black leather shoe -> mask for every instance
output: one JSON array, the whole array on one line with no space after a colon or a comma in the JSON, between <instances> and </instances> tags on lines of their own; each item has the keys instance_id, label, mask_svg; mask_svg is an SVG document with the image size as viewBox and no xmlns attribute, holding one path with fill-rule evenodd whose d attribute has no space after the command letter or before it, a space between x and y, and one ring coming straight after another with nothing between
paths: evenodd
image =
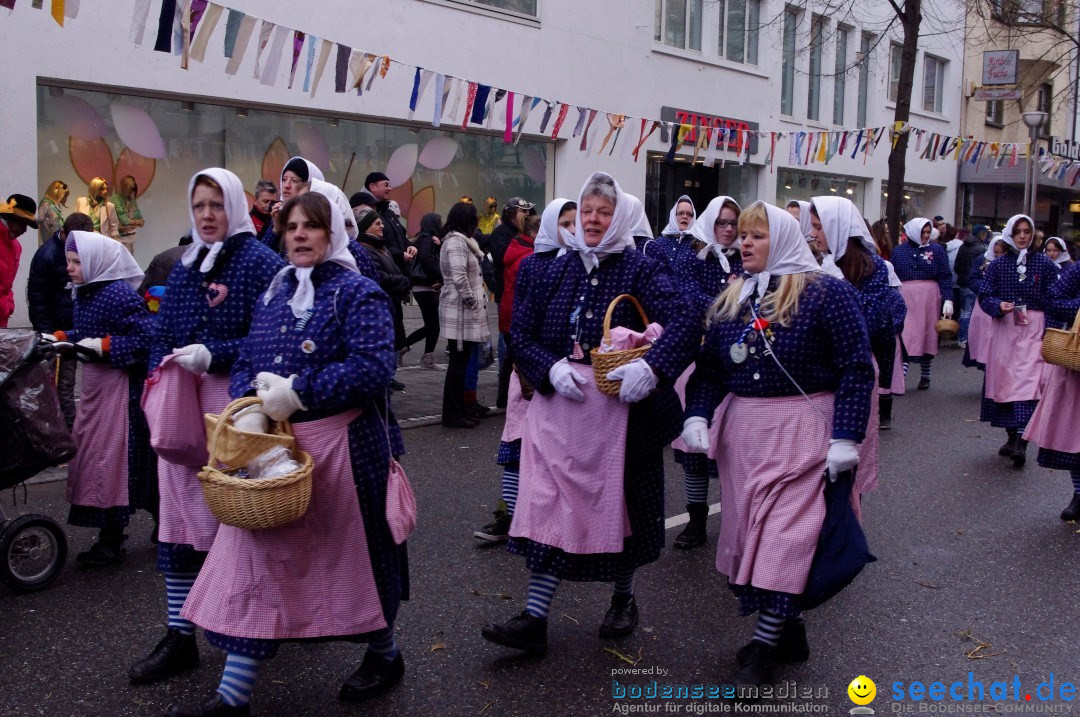
<instances>
[{"instance_id":1,"label":"black leather shoe","mask_svg":"<svg viewBox=\"0 0 1080 717\"><path fill-rule=\"evenodd\" d=\"M633 596L628 596L616 594L612 596L611 605L604 617L599 629L599 637L604 638L614 638L623 637L631 634L638 623L639 616L636 601Z\"/></svg>"},{"instance_id":2,"label":"black leather shoe","mask_svg":"<svg viewBox=\"0 0 1080 717\"><path fill-rule=\"evenodd\" d=\"M406 388L405 384L395 379L390 382L390 388L394 391L404 392Z\"/></svg>"},{"instance_id":3,"label":"black leather shoe","mask_svg":"<svg viewBox=\"0 0 1080 717\"><path fill-rule=\"evenodd\" d=\"M100 540L94 543L89 550L80 553L76 556L76 560L79 564L90 567L102 567L122 563L126 557L126 550L122 544L127 536L123 536L117 540L112 539Z\"/></svg>"},{"instance_id":4,"label":"black leather shoe","mask_svg":"<svg viewBox=\"0 0 1080 717\"><path fill-rule=\"evenodd\" d=\"M547 650L547 637L546 633L547 621L524 611L503 624L487 624L482 629L482 636L487 640L494 643L536 655L545 655Z\"/></svg>"},{"instance_id":5,"label":"black leather shoe","mask_svg":"<svg viewBox=\"0 0 1080 717\"><path fill-rule=\"evenodd\" d=\"M251 713L250 705L230 706L225 703L221 694L216 692L215 694L196 705L189 705L171 704L166 713L166 717L249 717Z\"/></svg>"},{"instance_id":6,"label":"black leather shoe","mask_svg":"<svg viewBox=\"0 0 1080 717\"><path fill-rule=\"evenodd\" d=\"M1015 468L1022 468L1026 462L1026 451L1028 443L1029 442L1019 437L1010 456Z\"/></svg>"},{"instance_id":7,"label":"black leather shoe","mask_svg":"<svg viewBox=\"0 0 1080 717\"><path fill-rule=\"evenodd\" d=\"M757 685L772 684L777 657L777 648L753 639L749 644L740 649L738 654L744 656L745 660L733 674L731 678L731 685Z\"/></svg>"},{"instance_id":8,"label":"black leather shoe","mask_svg":"<svg viewBox=\"0 0 1080 717\"><path fill-rule=\"evenodd\" d=\"M800 621L787 620L782 629L779 642L776 648L776 659L785 662L803 662L809 659L810 651L806 635L805 623ZM736 655L736 661L740 667L750 662L752 646L756 643L752 642L740 648Z\"/></svg>"},{"instance_id":9,"label":"black leather shoe","mask_svg":"<svg viewBox=\"0 0 1080 717\"><path fill-rule=\"evenodd\" d=\"M928 390L930 386L930 379L925 377L921 377L918 385L916 390Z\"/></svg>"},{"instance_id":10,"label":"black leather shoe","mask_svg":"<svg viewBox=\"0 0 1080 717\"><path fill-rule=\"evenodd\" d=\"M998 455L1004 457L1009 457L1011 456L1016 445L1017 436L1013 434L1010 434L1007 441L999 448Z\"/></svg>"},{"instance_id":11,"label":"black leather shoe","mask_svg":"<svg viewBox=\"0 0 1080 717\"><path fill-rule=\"evenodd\" d=\"M476 403L474 404L467 404L465 408L466 416L474 420L487 417L491 414L491 408L485 405Z\"/></svg>"},{"instance_id":12,"label":"black leather shoe","mask_svg":"<svg viewBox=\"0 0 1080 717\"><path fill-rule=\"evenodd\" d=\"M675 548L688 549L703 545L707 539L707 533L706 526L708 514L708 505L703 503L691 503L686 505L690 517L689 522L682 532L676 537L673 543Z\"/></svg>"},{"instance_id":13,"label":"black leather shoe","mask_svg":"<svg viewBox=\"0 0 1080 717\"><path fill-rule=\"evenodd\" d=\"M164 637L147 657L135 663L127 672L132 683L147 684L160 681L184 672L198 668L199 658L195 635L185 635L177 630L169 628Z\"/></svg>"},{"instance_id":14,"label":"black leather shoe","mask_svg":"<svg viewBox=\"0 0 1080 717\"><path fill-rule=\"evenodd\" d=\"M339 692L339 699L352 702L364 700L386 692L402 680L405 670L403 658L400 650L393 660L388 661L369 649L360 666L342 685Z\"/></svg>"},{"instance_id":15,"label":"black leather shoe","mask_svg":"<svg viewBox=\"0 0 1080 717\"><path fill-rule=\"evenodd\" d=\"M884 395L879 397L879 430L890 430L892 419L893 395Z\"/></svg>"},{"instance_id":16,"label":"black leather shoe","mask_svg":"<svg viewBox=\"0 0 1080 717\"><path fill-rule=\"evenodd\" d=\"M1080 519L1080 494L1074 493L1071 501L1065 510L1060 514L1060 518L1065 521L1074 521Z\"/></svg>"}]
</instances>

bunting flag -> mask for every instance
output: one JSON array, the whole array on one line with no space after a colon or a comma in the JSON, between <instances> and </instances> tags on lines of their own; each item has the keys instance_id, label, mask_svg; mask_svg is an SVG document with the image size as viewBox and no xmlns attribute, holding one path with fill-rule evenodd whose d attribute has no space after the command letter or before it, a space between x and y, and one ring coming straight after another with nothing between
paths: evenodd
<instances>
[{"instance_id":1,"label":"bunting flag","mask_svg":"<svg viewBox=\"0 0 1080 717\"><path fill-rule=\"evenodd\" d=\"M64 4L64 18L69 19L76 19L80 9L81 0L67 0Z\"/></svg>"},{"instance_id":2,"label":"bunting flag","mask_svg":"<svg viewBox=\"0 0 1080 717\"><path fill-rule=\"evenodd\" d=\"M311 85L312 74L315 57L316 44L319 39L313 35L309 35L308 38L305 76L303 84L303 91L306 93L310 91Z\"/></svg>"},{"instance_id":3,"label":"bunting flag","mask_svg":"<svg viewBox=\"0 0 1080 717\"><path fill-rule=\"evenodd\" d=\"M230 9L226 23L226 32L224 40L224 57L230 60L233 56L241 24L245 17L245 13Z\"/></svg>"},{"instance_id":4,"label":"bunting flag","mask_svg":"<svg viewBox=\"0 0 1080 717\"><path fill-rule=\"evenodd\" d=\"M262 58L276 26L275 24L263 19L260 26L260 31L256 55L253 78L257 80L261 80L262 74Z\"/></svg>"},{"instance_id":5,"label":"bunting flag","mask_svg":"<svg viewBox=\"0 0 1080 717\"><path fill-rule=\"evenodd\" d=\"M487 107L485 108L486 116L484 127L491 130L494 119L496 104L504 98L506 94L506 90L496 89L494 93L489 93Z\"/></svg>"},{"instance_id":6,"label":"bunting flag","mask_svg":"<svg viewBox=\"0 0 1080 717\"><path fill-rule=\"evenodd\" d=\"M520 112L515 124L517 128L517 132L514 139L514 145L518 144L524 129L527 120L533 108L539 104L541 99L525 96L522 102Z\"/></svg>"},{"instance_id":7,"label":"bunting flag","mask_svg":"<svg viewBox=\"0 0 1080 717\"><path fill-rule=\"evenodd\" d=\"M774 159L775 155L776 139L777 139L776 132L770 132L770 150L765 163L770 166L770 175L775 171L775 163Z\"/></svg>"},{"instance_id":8,"label":"bunting flag","mask_svg":"<svg viewBox=\"0 0 1080 717\"><path fill-rule=\"evenodd\" d=\"M181 68L185 70L188 69L188 60L190 48L190 40L192 29L192 0L186 0L181 11Z\"/></svg>"},{"instance_id":9,"label":"bunting flag","mask_svg":"<svg viewBox=\"0 0 1080 717\"><path fill-rule=\"evenodd\" d=\"M576 138L582 133L587 117L588 108L578 106L577 109L579 114L573 131L571 135L572 138Z\"/></svg>"},{"instance_id":10,"label":"bunting flag","mask_svg":"<svg viewBox=\"0 0 1080 717\"><path fill-rule=\"evenodd\" d=\"M462 96L467 90L467 86L463 81L456 78L450 78L450 94L454 96L454 100L447 117L449 121L456 124Z\"/></svg>"},{"instance_id":11,"label":"bunting flag","mask_svg":"<svg viewBox=\"0 0 1080 717\"><path fill-rule=\"evenodd\" d=\"M288 85L288 89L292 89L295 79L300 57L303 50L305 39L305 35L302 31L296 30L293 35L292 55Z\"/></svg>"},{"instance_id":12,"label":"bunting flag","mask_svg":"<svg viewBox=\"0 0 1080 717\"><path fill-rule=\"evenodd\" d=\"M472 115L475 103L478 93L478 83L474 82L469 82L467 87L466 104L461 126L462 131L466 129Z\"/></svg>"},{"instance_id":13,"label":"bunting flag","mask_svg":"<svg viewBox=\"0 0 1080 717\"><path fill-rule=\"evenodd\" d=\"M551 139L555 140L558 138L560 130L568 114L570 107L570 105L563 103L561 106L552 131Z\"/></svg>"},{"instance_id":14,"label":"bunting flag","mask_svg":"<svg viewBox=\"0 0 1080 717\"><path fill-rule=\"evenodd\" d=\"M334 42L322 38L319 55L310 91L310 95L314 97L333 48Z\"/></svg>"},{"instance_id":15,"label":"bunting flag","mask_svg":"<svg viewBox=\"0 0 1080 717\"><path fill-rule=\"evenodd\" d=\"M477 83L477 87L475 93L470 95L470 104L472 108L471 113L467 112L466 115L473 124L482 124L486 116L488 100L491 88L490 86Z\"/></svg>"},{"instance_id":16,"label":"bunting flag","mask_svg":"<svg viewBox=\"0 0 1080 717\"><path fill-rule=\"evenodd\" d=\"M190 59L196 62L203 62L210 38L217 26L223 13L223 7L210 2L199 25L198 30L192 43L190 53Z\"/></svg>"},{"instance_id":17,"label":"bunting flag","mask_svg":"<svg viewBox=\"0 0 1080 717\"><path fill-rule=\"evenodd\" d=\"M445 101L446 77L445 75L437 73L435 77L435 105L432 124L437 129L440 125Z\"/></svg>"},{"instance_id":18,"label":"bunting flag","mask_svg":"<svg viewBox=\"0 0 1080 717\"><path fill-rule=\"evenodd\" d=\"M515 93L510 91L507 96L507 100L505 110L505 124L503 138L504 143L513 143L513 127L514 111Z\"/></svg>"},{"instance_id":19,"label":"bunting flag","mask_svg":"<svg viewBox=\"0 0 1080 717\"><path fill-rule=\"evenodd\" d=\"M594 109L589 111L587 122L583 132L582 133L582 138L579 147L580 151L586 151L589 137L589 132L598 113L598 110Z\"/></svg>"},{"instance_id":20,"label":"bunting flag","mask_svg":"<svg viewBox=\"0 0 1080 717\"><path fill-rule=\"evenodd\" d=\"M346 91L348 68L349 60L352 54L352 48L344 45L338 44L335 60L335 93L343 93Z\"/></svg>"},{"instance_id":21,"label":"bunting flag","mask_svg":"<svg viewBox=\"0 0 1080 717\"><path fill-rule=\"evenodd\" d=\"M625 121L625 116L606 113L606 119L610 128L602 141L598 154L602 154L612 137L623 125Z\"/></svg>"},{"instance_id":22,"label":"bunting flag","mask_svg":"<svg viewBox=\"0 0 1080 717\"><path fill-rule=\"evenodd\" d=\"M51 0L51 16L62 28L64 23L65 9L65 0Z\"/></svg>"},{"instance_id":23,"label":"bunting flag","mask_svg":"<svg viewBox=\"0 0 1080 717\"><path fill-rule=\"evenodd\" d=\"M141 47L144 41L146 25L148 20L150 8L150 0L135 0L133 13L129 36L136 47ZM35 0L35 7L42 8L41 0ZM62 10L60 11L61 20L60 24L62 25ZM54 8L56 3L52 3ZM56 16L54 11L53 18Z\"/></svg>"},{"instance_id":24,"label":"bunting flag","mask_svg":"<svg viewBox=\"0 0 1080 717\"><path fill-rule=\"evenodd\" d=\"M277 25L274 30L273 38L270 44L270 51L267 56L265 65L262 73L260 77L260 83L265 86L272 86L275 84L283 57L284 46L290 34L290 29L280 25Z\"/></svg>"},{"instance_id":25,"label":"bunting flag","mask_svg":"<svg viewBox=\"0 0 1080 717\"><path fill-rule=\"evenodd\" d=\"M154 51L168 53L172 51L173 30L172 32L173 20L177 10L176 0L162 0L162 5L160 11ZM62 25L62 15L65 2L53 0L53 17L57 19L57 5L60 5L61 17L56 20Z\"/></svg>"},{"instance_id":26,"label":"bunting flag","mask_svg":"<svg viewBox=\"0 0 1080 717\"><path fill-rule=\"evenodd\" d=\"M239 21L238 30L234 38L233 51L226 68L227 75L235 75L242 61L251 37L253 35L256 22L255 16L242 16Z\"/></svg>"},{"instance_id":27,"label":"bunting flag","mask_svg":"<svg viewBox=\"0 0 1080 717\"><path fill-rule=\"evenodd\" d=\"M547 105L539 129L540 134L545 134L547 126L553 114L555 108L559 103L552 101L547 101Z\"/></svg>"}]
</instances>

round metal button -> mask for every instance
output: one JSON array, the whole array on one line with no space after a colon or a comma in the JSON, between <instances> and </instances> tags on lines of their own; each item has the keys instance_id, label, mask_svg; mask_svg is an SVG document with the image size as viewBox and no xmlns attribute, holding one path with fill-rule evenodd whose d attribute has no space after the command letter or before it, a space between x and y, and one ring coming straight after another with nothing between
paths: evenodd
<instances>
[{"instance_id":1,"label":"round metal button","mask_svg":"<svg viewBox=\"0 0 1080 717\"><path fill-rule=\"evenodd\" d=\"M585 317L589 319L593 318L594 314L592 310L587 310L585 313Z\"/></svg>"},{"instance_id":2,"label":"round metal button","mask_svg":"<svg viewBox=\"0 0 1080 717\"><path fill-rule=\"evenodd\" d=\"M582 349L586 351L590 350L590 346L588 343L584 343L582 344L581 345Z\"/></svg>"},{"instance_id":3,"label":"round metal button","mask_svg":"<svg viewBox=\"0 0 1080 717\"><path fill-rule=\"evenodd\" d=\"M594 276L590 281L590 282L592 286L597 286L599 283L598 279Z\"/></svg>"},{"instance_id":4,"label":"round metal button","mask_svg":"<svg viewBox=\"0 0 1080 717\"><path fill-rule=\"evenodd\" d=\"M282 333L286 333L287 331L287 325L282 325L280 328L280 332Z\"/></svg>"},{"instance_id":5,"label":"round metal button","mask_svg":"<svg viewBox=\"0 0 1080 717\"><path fill-rule=\"evenodd\" d=\"M760 374L758 373L754 373L753 376L754 380L760 380Z\"/></svg>"},{"instance_id":6,"label":"round metal button","mask_svg":"<svg viewBox=\"0 0 1080 717\"><path fill-rule=\"evenodd\" d=\"M204 322L208 320L208 316L204 315L200 317L202 322L203 320Z\"/></svg>"},{"instance_id":7,"label":"round metal button","mask_svg":"<svg viewBox=\"0 0 1080 717\"><path fill-rule=\"evenodd\" d=\"M280 355L274 357L273 362L273 363L278 364L282 363L283 359L284 358Z\"/></svg>"}]
</instances>

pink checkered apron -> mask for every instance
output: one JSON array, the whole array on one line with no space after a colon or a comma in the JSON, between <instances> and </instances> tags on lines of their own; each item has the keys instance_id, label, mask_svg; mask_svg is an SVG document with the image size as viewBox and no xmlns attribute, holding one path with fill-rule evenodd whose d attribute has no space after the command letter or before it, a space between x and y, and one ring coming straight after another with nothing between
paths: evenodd
<instances>
[{"instance_id":1,"label":"pink checkered apron","mask_svg":"<svg viewBox=\"0 0 1080 717\"><path fill-rule=\"evenodd\" d=\"M219 523L207 507L197 475L209 458L203 454L195 465L187 466L174 464L159 458L158 467L160 500L159 537L163 542L192 545L196 550L207 551L213 543ZM230 401L228 376L213 375L204 373L199 380L199 396L202 413L220 413ZM194 418L187 418L189 431L206 432L201 414L196 425Z\"/></svg>"},{"instance_id":2,"label":"pink checkered apron","mask_svg":"<svg viewBox=\"0 0 1080 717\"><path fill-rule=\"evenodd\" d=\"M927 280L903 281L899 289L908 308L902 335L905 348L909 356L937 355L938 350L938 339L936 328L941 300L940 288L937 282Z\"/></svg>"},{"instance_id":3,"label":"pink checkered apron","mask_svg":"<svg viewBox=\"0 0 1080 717\"><path fill-rule=\"evenodd\" d=\"M905 383L905 379L903 371L903 353L901 347L900 337L897 337L895 343L894 366L890 388L878 388L876 392L879 395L902 395L906 392Z\"/></svg>"},{"instance_id":4,"label":"pink checkered apron","mask_svg":"<svg viewBox=\"0 0 1080 717\"><path fill-rule=\"evenodd\" d=\"M530 404L522 395L520 380L517 371L512 371L510 377L504 427L501 438L502 442L508 443L521 439L525 414Z\"/></svg>"},{"instance_id":5,"label":"pink checkered apron","mask_svg":"<svg viewBox=\"0 0 1080 717\"><path fill-rule=\"evenodd\" d=\"M222 524L181 614L203 628L229 636L266 639L287 639L354 635L386 628L374 578L351 465L347 428L360 413L354 410L319 420L292 425L298 447L312 455L314 466L311 502L305 516L283 527L250 531Z\"/></svg>"},{"instance_id":6,"label":"pink checkered apron","mask_svg":"<svg viewBox=\"0 0 1080 717\"><path fill-rule=\"evenodd\" d=\"M999 318L992 319L985 374L985 397L999 403L1042 399L1043 394L1041 381L1044 362L1041 356L1042 340L1045 323L1044 312L1029 309L1027 313L1028 325L1017 325L1011 313Z\"/></svg>"},{"instance_id":7,"label":"pink checkered apron","mask_svg":"<svg viewBox=\"0 0 1080 717\"><path fill-rule=\"evenodd\" d=\"M877 490L879 471L879 437L880 417L878 411L880 402L877 391L872 391L871 396L871 407L865 437L859 447L859 463L855 481L855 495L866 494ZM872 359L875 373L875 385L877 385L878 368L876 359ZM897 365L895 369L902 373L902 366ZM859 509L856 505L856 514L859 515Z\"/></svg>"},{"instance_id":8,"label":"pink checkered apron","mask_svg":"<svg viewBox=\"0 0 1080 717\"><path fill-rule=\"evenodd\" d=\"M129 389L128 376L125 371L111 368L106 364L86 363L83 367L83 376L78 411L73 432L79 450L69 465L67 479L67 500L73 505L109 508L129 505L128 486L128 405Z\"/></svg>"},{"instance_id":9,"label":"pink checkered apron","mask_svg":"<svg viewBox=\"0 0 1080 717\"><path fill-rule=\"evenodd\" d=\"M803 593L824 518L823 478L831 433L834 393L814 393L809 397L747 398L735 396L728 403L720 422L719 441L716 451L724 505L716 562L717 568L731 583L796 594Z\"/></svg>"},{"instance_id":10,"label":"pink checkered apron","mask_svg":"<svg viewBox=\"0 0 1080 717\"><path fill-rule=\"evenodd\" d=\"M1060 366L1049 364L1048 381L1045 393L1024 431L1024 438L1043 448L1065 453L1080 453L1080 432L1077 428L1075 419L1077 408L1080 404L1080 372L1072 371Z\"/></svg>"},{"instance_id":11,"label":"pink checkered apron","mask_svg":"<svg viewBox=\"0 0 1080 717\"><path fill-rule=\"evenodd\" d=\"M990 340L990 332L993 319L983 311L980 304L976 301L970 319L968 331L968 354L970 359L981 364L985 364Z\"/></svg>"},{"instance_id":12,"label":"pink checkered apron","mask_svg":"<svg viewBox=\"0 0 1080 717\"><path fill-rule=\"evenodd\" d=\"M522 441L519 495L510 530L510 536L525 538L575 554L617 553L622 551L624 539L630 532L623 487L626 439L629 406L616 398L603 395L596 389L592 366L572 364L573 369L587 378L587 384L580 387L584 395L584 401L575 401L556 394L545 396L535 393L525 418Z\"/></svg>"}]
</instances>

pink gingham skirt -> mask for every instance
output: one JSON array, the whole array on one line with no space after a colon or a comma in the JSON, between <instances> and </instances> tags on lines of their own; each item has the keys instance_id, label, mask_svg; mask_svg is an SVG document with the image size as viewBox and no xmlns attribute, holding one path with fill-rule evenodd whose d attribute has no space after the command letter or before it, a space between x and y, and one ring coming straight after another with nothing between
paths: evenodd
<instances>
[{"instance_id":1,"label":"pink gingham skirt","mask_svg":"<svg viewBox=\"0 0 1080 717\"><path fill-rule=\"evenodd\" d=\"M999 403L1042 399L1042 374L1044 363L1041 352L1045 320L1043 312L1029 309L1027 313L1028 325L1016 325L1012 313L992 320L985 374L985 397Z\"/></svg>"},{"instance_id":2,"label":"pink gingham skirt","mask_svg":"<svg viewBox=\"0 0 1080 717\"><path fill-rule=\"evenodd\" d=\"M676 381L674 387L680 401L680 404L685 411L686 401L685 392L688 381L695 368L696 363L691 363L689 367L682 373ZM685 452L689 452L686 444L680 436L671 443L671 448Z\"/></svg>"},{"instance_id":3,"label":"pink gingham skirt","mask_svg":"<svg viewBox=\"0 0 1080 717\"><path fill-rule=\"evenodd\" d=\"M725 505L715 565L730 583L795 594L803 593L825 515L823 491L825 464L832 428L834 393L815 393L808 397L752 398L732 397L722 415L716 454Z\"/></svg>"},{"instance_id":4,"label":"pink gingham skirt","mask_svg":"<svg viewBox=\"0 0 1080 717\"><path fill-rule=\"evenodd\" d=\"M125 371L111 368L106 364L86 363L83 367L83 377L78 410L73 432L79 450L69 465L67 479L67 500L73 505L109 508L129 505L128 486L128 409L129 387L128 376Z\"/></svg>"},{"instance_id":5,"label":"pink gingham skirt","mask_svg":"<svg viewBox=\"0 0 1080 717\"><path fill-rule=\"evenodd\" d=\"M937 282L927 280L903 281L899 289L908 307L902 337L909 356L937 355L938 350L938 337L936 331L936 323L938 319L941 301L940 289Z\"/></svg>"},{"instance_id":6,"label":"pink gingham skirt","mask_svg":"<svg viewBox=\"0 0 1080 717\"><path fill-rule=\"evenodd\" d=\"M1080 409L1080 372L1073 371L1057 365L1049 365L1048 382L1045 392L1024 432L1024 438L1043 448L1064 453L1080 453L1080 431L1077 426Z\"/></svg>"},{"instance_id":7,"label":"pink gingham skirt","mask_svg":"<svg viewBox=\"0 0 1080 717\"><path fill-rule=\"evenodd\" d=\"M901 342L898 336L895 343L894 365L890 388L878 388L876 392L879 395L902 395L906 392L905 383L905 377L903 371L903 352L901 348Z\"/></svg>"},{"instance_id":8,"label":"pink gingham skirt","mask_svg":"<svg viewBox=\"0 0 1080 717\"><path fill-rule=\"evenodd\" d=\"M202 466L185 466L173 464L159 458L158 467L160 500L159 537L161 541L178 544L189 544L199 551L208 551L214 541L219 523L206 505L197 475ZM203 373L199 383L199 396L202 413L220 413L229 402L229 377ZM205 432L205 427L200 414L198 424L192 423L187 430ZM203 456L201 461L204 466L209 456Z\"/></svg>"},{"instance_id":9,"label":"pink gingham skirt","mask_svg":"<svg viewBox=\"0 0 1080 717\"><path fill-rule=\"evenodd\" d=\"M976 301L970 318L968 332L968 354L970 359L981 364L985 364L989 346L992 318L983 311L980 304Z\"/></svg>"},{"instance_id":10,"label":"pink gingham skirt","mask_svg":"<svg viewBox=\"0 0 1080 717\"><path fill-rule=\"evenodd\" d=\"M509 443L521 439L525 415L530 403L522 395L520 380L517 371L512 371L510 377L504 427L501 438L502 442Z\"/></svg>"},{"instance_id":11,"label":"pink gingham skirt","mask_svg":"<svg viewBox=\"0 0 1080 717\"><path fill-rule=\"evenodd\" d=\"M554 394L546 396L535 393L525 418L522 440L519 493L510 531L510 536L525 538L575 554L617 553L622 551L624 539L630 532L623 487L626 439L629 406L596 390L592 366L570 364L588 380L581 388L584 401L576 401Z\"/></svg>"},{"instance_id":12,"label":"pink gingham skirt","mask_svg":"<svg viewBox=\"0 0 1080 717\"><path fill-rule=\"evenodd\" d=\"M183 617L208 630L235 637L285 639L354 635L386 628L375 583L352 470L347 431L349 423L360 414L356 410L314 421L292 425L298 447L313 455L314 466L311 502L304 516L290 524L276 528L253 531L222 525L181 613Z\"/></svg>"},{"instance_id":13,"label":"pink gingham skirt","mask_svg":"<svg viewBox=\"0 0 1080 717\"><path fill-rule=\"evenodd\" d=\"M855 495L866 494L877 490L879 471L879 437L880 419L878 410L880 401L877 391L872 391L871 396L871 407L865 437L859 447L859 462L855 480ZM875 373L875 386L877 382L878 368L875 359L874 363ZM902 366L897 365L896 370L902 374ZM855 512L858 516L858 505Z\"/></svg>"}]
</instances>

